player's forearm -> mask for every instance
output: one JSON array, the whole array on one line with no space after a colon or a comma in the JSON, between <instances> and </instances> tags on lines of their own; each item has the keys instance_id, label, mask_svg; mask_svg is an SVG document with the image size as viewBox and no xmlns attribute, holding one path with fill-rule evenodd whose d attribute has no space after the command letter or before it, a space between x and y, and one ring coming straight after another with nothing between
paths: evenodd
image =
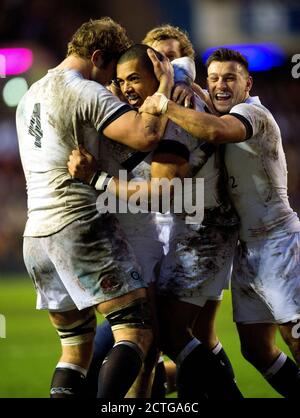
<instances>
[{"instance_id":1,"label":"player's forearm","mask_svg":"<svg viewBox=\"0 0 300 418\"><path fill-rule=\"evenodd\" d=\"M220 143L227 142L227 136L225 131L226 127L222 119L216 116L190 109L187 109L180 106L169 100L167 110L165 114L170 119L175 123L180 126L185 130L195 137L202 140L213 143Z\"/></svg>"},{"instance_id":2,"label":"player's forearm","mask_svg":"<svg viewBox=\"0 0 300 418\"><path fill-rule=\"evenodd\" d=\"M155 201L160 202L161 196L161 189L157 184L156 180L148 181L127 181L120 179L117 177L113 177L109 183L107 189L107 191L113 194L120 200L133 204L137 202L139 207L148 210L151 201Z\"/></svg>"},{"instance_id":3,"label":"player's forearm","mask_svg":"<svg viewBox=\"0 0 300 418\"><path fill-rule=\"evenodd\" d=\"M107 189L109 192L115 194L119 198L129 200L135 193L139 192L139 196L141 196L141 199L148 201L148 200L151 195L151 186L150 182L146 181L128 181L122 180L117 177L113 177Z\"/></svg>"},{"instance_id":4,"label":"player's forearm","mask_svg":"<svg viewBox=\"0 0 300 418\"><path fill-rule=\"evenodd\" d=\"M141 113L140 115L142 123L145 141L145 146L140 150L145 151L152 151L156 146L162 137L164 133L166 126L168 118L165 116L160 116L160 117L153 115L145 113Z\"/></svg>"},{"instance_id":5,"label":"player's forearm","mask_svg":"<svg viewBox=\"0 0 300 418\"><path fill-rule=\"evenodd\" d=\"M95 173L96 181L90 184L98 190L102 192L105 191L114 196L125 203L128 208L136 206L138 210L149 211L150 209L156 211L161 211L162 205L163 188L160 179L156 178L149 181L144 180L140 181L133 180L129 181L125 179L109 176L106 172L101 172L97 180L98 173ZM170 192L170 196L172 199L173 191L173 186L171 186Z\"/></svg>"},{"instance_id":6,"label":"player's forearm","mask_svg":"<svg viewBox=\"0 0 300 418\"><path fill-rule=\"evenodd\" d=\"M174 85L174 82L173 78L170 77L170 75L163 75L160 80L160 83L157 92L158 93L164 94L167 98L170 98L171 96L172 89Z\"/></svg>"},{"instance_id":7,"label":"player's forearm","mask_svg":"<svg viewBox=\"0 0 300 418\"><path fill-rule=\"evenodd\" d=\"M156 94L150 96L144 101L143 105L139 108L139 112L154 115L165 115L175 123L191 134L193 137L209 142L214 143L231 142L226 140L232 130L228 129L228 125L219 117L180 106L161 94Z\"/></svg>"},{"instance_id":8,"label":"player's forearm","mask_svg":"<svg viewBox=\"0 0 300 418\"><path fill-rule=\"evenodd\" d=\"M143 127L148 146L143 151L150 151L155 148L155 147L163 135L166 127L167 121L167 117L160 116L160 117L146 113L141 113L141 118L143 122ZM169 76L163 75L160 80L159 88L156 92L162 94L168 98L170 98L171 93L173 85L173 80Z\"/></svg>"}]
</instances>

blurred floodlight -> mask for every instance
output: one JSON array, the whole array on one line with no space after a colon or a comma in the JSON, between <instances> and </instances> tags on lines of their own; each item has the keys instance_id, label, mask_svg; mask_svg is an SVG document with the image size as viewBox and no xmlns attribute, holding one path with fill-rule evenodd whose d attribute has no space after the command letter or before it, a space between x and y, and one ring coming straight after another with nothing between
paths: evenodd
<instances>
[{"instance_id":1,"label":"blurred floodlight","mask_svg":"<svg viewBox=\"0 0 300 418\"><path fill-rule=\"evenodd\" d=\"M11 79L5 84L5 85L3 89L3 99L6 105L10 107L14 107L18 105L19 102L22 97L26 92L28 89L28 85L26 80L22 77L15 77Z\"/></svg>"},{"instance_id":2,"label":"blurred floodlight","mask_svg":"<svg viewBox=\"0 0 300 418\"><path fill-rule=\"evenodd\" d=\"M5 63L5 75L17 75L25 72L32 66L33 58L33 54L31 50L27 48L0 48L0 57L4 57Z\"/></svg>"},{"instance_id":3,"label":"blurred floodlight","mask_svg":"<svg viewBox=\"0 0 300 418\"><path fill-rule=\"evenodd\" d=\"M242 54L248 59L250 71L266 71L284 64L286 59L286 55L282 49L276 44L267 43L265 44L243 44L221 45L207 49L202 55L202 59L205 64L208 57L217 49L222 48L226 48L236 50Z\"/></svg>"}]
</instances>

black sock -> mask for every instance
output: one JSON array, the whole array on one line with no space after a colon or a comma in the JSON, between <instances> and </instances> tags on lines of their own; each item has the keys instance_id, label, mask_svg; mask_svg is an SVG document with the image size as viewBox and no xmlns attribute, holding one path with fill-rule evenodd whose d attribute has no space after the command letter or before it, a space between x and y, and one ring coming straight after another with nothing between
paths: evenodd
<instances>
[{"instance_id":1,"label":"black sock","mask_svg":"<svg viewBox=\"0 0 300 418\"><path fill-rule=\"evenodd\" d=\"M69 364L69 367L60 366L60 362L54 372L51 384L50 395L51 398L75 398L84 397L84 382L86 371L78 366Z\"/></svg>"},{"instance_id":2,"label":"black sock","mask_svg":"<svg viewBox=\"0 0 300 418\"><path fill-rule=\"evenodd\" d=\"M164 363L163 361L159 361L155 369L155 373L151 392L151 398L156 399L164 399L166 395L167 383L166 372L165 368Z\"/></svg>"},{"instance_id":3,"label":"black sock","mask_svg":"<svg viewBox=\"0 0 300 418\"><path fill-rule=\"evenodd\" d=\"M212 351L206 348L195 338L187 346L193 347L183 357L178 369L177 380L178 396L185 399L191 398L194 399L199 399L232 400L241 399L241 394L237 387L232 387L233 379L229 388L227 371L220 363ZM185 349L181 352L184 353Z\"/></svg>"},{"instance_id":4,"label":"black sock","mask_svg":"<svg viewBox=\"0 0 300 418\"><path fill-rule=\"evenodd\" d=\"M220 373L222 373L222 378L225 382L226 386L226 391L231 399L243 399L243 396L238 387L236 381L233 369L230 361L227 355L220 342L216 346L212 351L218 361L220 369Z\"/></svg>"},{"instance_id":5,"label":"black sock","mask_svg":"<svg viewBox=\"0 0 300 418\"><path fill-rule=\"evenodd\" d=\"M143 363L143 355L140 349L135 343L128 341L121 341L115 345L102 365L99 375L98 393L96 397L105 399L114 398L124 398L126 394L136 379Z\"/></svg>"},{"instance_id":6,"label":"black sock","mask_svg":"<svg viewBox=\"0 0 300 418\"><path fill-rule=\"evenodd\" d=\"M300 395L300 374L298 366L288 357L282 352L273 364L264 374L264 376L273 388L280 394L286 398L293 399L299 399Z\"/></svg>"},{"instance_id":7,"label":"black sock","mask_svg":"<svg viewBox=\"0 0 300 418\"><path fill-rule=\"evenodd\" d=\"M207 399L206 390L207 388L205 382L208 373L207 364L205 361L205 355L207 354L211 357L214 355L207 349L195 338L189 342L179 355L176 362L177 366L177 378L176 383L178 394L178 398L185 399L196 399L200 400Z\"/></svg>"},{"instance_id":8,"label":"black sock","mask_svg":"<svg viewBox=\"0 0 300 418\"><path fill-rule=\"evenodd\" d=\"M99 372L102 364L104 360L107 356L110 351L113 347L115 341L112 332L111 327L108 321L104 320L101 324L97 326L96 330L96 334L94 340L94 348L93 357L85 381L85 390L87 398L97 398Z\"/></svg>"}]
</instances>

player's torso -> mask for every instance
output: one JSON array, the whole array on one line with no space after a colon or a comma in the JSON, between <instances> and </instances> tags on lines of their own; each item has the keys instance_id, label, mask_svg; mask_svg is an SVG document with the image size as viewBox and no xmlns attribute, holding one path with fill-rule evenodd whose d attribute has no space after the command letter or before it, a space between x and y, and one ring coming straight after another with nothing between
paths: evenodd
<instances>
[{"instance_id":1,"label":"player's torso","mask_svg":"<svg viewBox=\"0 0 300 418\"><path fill-rule=\"evenodd\" d=\"M89 186L71 179L67 167L68 158L73 149L78 148L79 142L86 146L92 133L96 138L97 131L90 121L90 90L86 89L87 83L76 71L61 71L53 70L33 85L23 98L18 107L17 114L17 126L21 158L27 183L28 197L28 212L29 218L26 228L28 235L44 235L55 232L72 220L96 210L90 206L95 205L96 195L95 191Z\"/></svg>"},{"instance_id":2,"label":"player's torso","mask_svg":"<svg viewBox=\"0 0 300 418\"><path fill-rule=\"evenodd\" d=\"M255 239L265 237L270 234L279 232L283 228L289 229L289 225L297 223L296 217L289 205L287 194L287 173L286 162L279 129L273 118L269 115L258 134L243 142L227 144L225 148L225 163L228 175L228 190L232 201L239 215L241 223L240 237L244 239Z\"/></svg>"}]
</instances>

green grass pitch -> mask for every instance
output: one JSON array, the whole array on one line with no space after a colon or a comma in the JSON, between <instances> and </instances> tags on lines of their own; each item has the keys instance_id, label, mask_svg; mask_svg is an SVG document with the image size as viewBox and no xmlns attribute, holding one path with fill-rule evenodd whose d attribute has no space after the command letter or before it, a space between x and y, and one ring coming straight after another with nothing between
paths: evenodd
<instances>
[{"instance_id":1,"label":"green grass pitch","mask_svg":"<svg viewBox=\"0 0 300 418\"><path fill-rule=\"evenodd\" d=\"M0 398L28 398L49 397L49 386L52 374L60 353L58 338L48 319L47 312L35 310L35 293L30 279L21 277L17 278L0 278L0 314L4 315L6 320L6 338L0 338ZM226 290L222 306L218 315L218 321L217 330L222 343L233 364L239 386L245 397L256 398L273 398L280 396L268 385L257 371L243 359L240 353L238 336L232 320L230 293ZM278 345L287 353L287 348L278 335Z\"/></svg>"}]
</instances>

